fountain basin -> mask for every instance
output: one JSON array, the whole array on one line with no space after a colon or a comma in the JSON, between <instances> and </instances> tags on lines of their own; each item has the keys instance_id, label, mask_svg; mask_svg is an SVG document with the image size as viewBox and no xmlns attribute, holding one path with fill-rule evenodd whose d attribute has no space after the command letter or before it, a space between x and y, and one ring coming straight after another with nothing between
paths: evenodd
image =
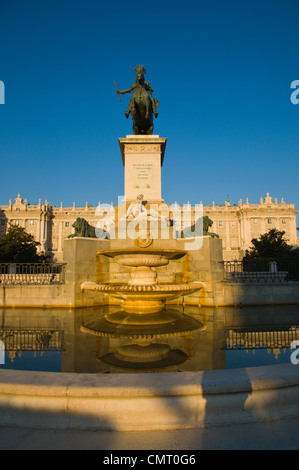
<instances>
[{"instance_id":1,"label":"fountain basin","mask_svg":"<svg viewBox=\"0 0 299 470\"><path fill-rule=\"evenodd\" d=\"M109 368L108 359L100 374L96 368L82 368L81 361L76 368L62 372L44 372L2 369L0 375L1 424L16 426L37 426L55 429L133 430L201 428L248 422L268 421L271 428L271 420L299 417L299 368L291 363L285 364L234 369L209 370L205 368L183 367L180 372L170 371L160 373L104 373L105 367ZM212 329L211 344L217 344L217 351L221 346L218 334L214 334L217 329L272 323L271 316L276 325L282 324L287 316L289 325L298 325L298 314L288 317L288 312L282 312L282 307L278 307L264 317L258 309L242 309L237 320L237 309L231 308L228 317L226 309L219 309L214 319L210 318L218 328ZM98 343L101 338L119 338L119 325L104 325L95 310L91 315L89 309L74 311L77 323L67 323L73 316L64 309L60 321L73 337L77 346L82 343L78 341L77 332L83 320L90 332L94 331L95 339L84 344ZM142 327L143 338L139 337L138 330L128 324L126 312L120 312L121 333L123 338L140 344L140 339L160 343L168 343L175 348L179 345L170 339L173 334L178 335L189 326L184 322L179 325L180 319L173 325ZM15 318L17 324L31 330L39 327L30 308L26 316L22 311L18 317L16 311L6 312L5 322L7 326ZM58 316L48 310L40 312L41 326L53 327ZM92 359L90 352L104 354L108 350L95 347L89 349L86 359L88 365ZM72 355L75 350L68 345L72 367L81 354ZM204 309L204 318L213 310ZM209 327L203 331L203 339L209 332ZM138 319L143 320L147 316L139 315ZM127 341L115 342L116 346ZM107 307L107 319L111 317ZM99 363L96 355L93 362ZM275 316L278 310L281 317ZM182 352L189 352L185 347Z\"/></svg>"},{"instance_id":2,"label":"fountain basin","mask_svg":"<svg viewBox=\"0 0 299 470\"><path fill-rule=\"evenodd\" d=\"M176 260L180 259L188 253L184 250L166 249L141 249L127 249L105 250L101 250L96 253L99 255L104 255L113 258L120 264L127 266L131 266L135 267L143 265L144 266L160 266L167 265L170 260Z\"/></svg>"},{"instance_id":3,"label":"fountain basin","mask_svg":"<svg viewBox=\"0 0 299 470\"><path fill-rule=\"evenodd\" d=\"M165 305L166 301L170 300L174 300L184 295L189 295L199 290L205 286L203 282L196 282L181 284L157 285L141 285L107 284L97 284L93 282L84 282L81 286L81 290L90 290L103 292L108 294L115 298L122 300L122 307L126 312L139 314L161 312Z\"/></svg>"},{"instance_id":4,"label":"fountain basin","mask_svg":"<svg viewBox=\"0 0 299 470\"><path fill-rule=\"evenodd\" d=\"M267 421L271 426L271 421L290 417L295 418L299 416L298 394L299 390L299 370L291 364L278 365L243 369L189 372L136 374L84 374L5 370L1 371L0 379L1 403L1 422L7 425L30 427L36 426L49 429L89 429L109 431L136 431L170 429L207 428L211 426L234 425Z\"/></svg>"}]
</instances>

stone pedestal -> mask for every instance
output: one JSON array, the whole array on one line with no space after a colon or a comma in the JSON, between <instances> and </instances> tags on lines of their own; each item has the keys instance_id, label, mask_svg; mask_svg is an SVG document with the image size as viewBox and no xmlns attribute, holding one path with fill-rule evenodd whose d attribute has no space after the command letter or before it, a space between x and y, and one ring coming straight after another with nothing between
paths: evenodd
<instances>
[{"instance_id":1,"label":"stone pedestal","mask_svg":"<svg viewBox=\"0 0 299 470\"><path fill-rule=\"evenodd\" d=\"M99 262L97 258L97 251L110 248L110 240L84 237L69 238L64 240L64 262L67 264L65 280L67 285L71 291L70 299L70 305L72 308L81 307L86 307L106 304L105 295L92 295L88 292L82 292L81 285L83 282L90 281L94 282L98 281L103 282L108 280L108 261Z\"/></svg>"},{"instance_id":2,"label":"stone pedestal","mask_svg":"<svg viewBox=\"0 0 299 470\"><path fill-rule=\"evenodd\" d=\"M125 183L124 187L125 197L127 201L135 201L139 195L143 194L143 200L153 203L159 203L163 202L161 192L161 167L163 164L164 155L166 144L166 138L161 138L157 135L127 135L126 138L120 138L119 142L124 168L125 166Z\"/></svg>"},{"instance_id":3,"label":"stone pedestal","mask_svg":"<svg viewBox=\"0 0 299 470\"><path fill-rule=\"evenodd\" d=\"M135 240L100 240L92 238L82 238L78 237L65 240L64 255L64 260L67 264L66 279L67 286L72 288L71 305L75 307L102 305L108 304L113 305L120 305L120 300L102 292L86 290L82 293L81 284L87 281L111 284L128 284L130 280L130 275L133 268L119 264L114 258L109 258L97 252L105 250L138 250ZM148 250L187 250L187 254L179 260L170 261L167 265L154 268L157 274L157 284L177 284L198 281L205 283L205 287L196 293L178 298L172 302L167 300L167 304L173 304L200 305L205 306L226 305L223 296L223 285L222 240L205 236L201 248L193 250L188 239L153 240Z\"/></svg>"}]
</instances>

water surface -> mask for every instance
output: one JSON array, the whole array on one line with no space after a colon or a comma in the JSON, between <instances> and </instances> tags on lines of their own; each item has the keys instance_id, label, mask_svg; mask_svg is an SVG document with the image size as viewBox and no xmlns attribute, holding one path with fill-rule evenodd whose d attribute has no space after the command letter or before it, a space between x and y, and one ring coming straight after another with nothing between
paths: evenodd
<instances>
[{"instance_id":1,"label":"water surface","mask_svg":"<svg viewBox=\"0 0 299 470\"><path fill-rule=\"evenodd\" d=\"M0 365L1 369L9 369L37 371L94 373L134 373L228 369L284 363L290 363L290 345L293 340L299 339L299 306L291 306L229 308L185 308L175 306L162 313L168 316L168 323L157 325L149 324L131 325L130 320L120 311L119 307L99 307L73 310L61 309L0 309L0 338L5 348L5 363Z\"/></svg>"}]
</instances>

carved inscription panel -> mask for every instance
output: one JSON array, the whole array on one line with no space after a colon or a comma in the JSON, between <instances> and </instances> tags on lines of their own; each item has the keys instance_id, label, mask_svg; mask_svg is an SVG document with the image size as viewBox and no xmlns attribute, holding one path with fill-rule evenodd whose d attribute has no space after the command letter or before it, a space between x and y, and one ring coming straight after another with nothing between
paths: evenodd
<instances>
[{"instance_id":1,"label":"carved inscription panel","mask_svg":"<svg viewBox=\"0 0 299 470\"><path fill-rule=\"evenodd\" d=\"M150 188L152 185L152 173L153 165L150 163L134 163L133 166L134 170L136 187L141 188Z\"/></svg>"}]
</instances>

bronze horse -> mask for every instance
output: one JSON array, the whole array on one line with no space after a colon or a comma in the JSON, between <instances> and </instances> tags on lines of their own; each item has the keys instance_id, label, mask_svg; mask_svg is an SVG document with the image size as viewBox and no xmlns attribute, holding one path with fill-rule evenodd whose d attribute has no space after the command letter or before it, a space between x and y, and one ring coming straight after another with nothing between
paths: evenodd
<instances>
[{"instance_id":1,"label":"bronze horse","mask_svg":"<svg viewBox=\"0 0 299 470\"><path fill-rule=\"evenodd\" d=\"M117 89L118 95L128 93L133 91L130 100L127 111L126 110L125 115L128 119L130 113L133 121L133 131L134 135L138 135L142 134L149 135L153 134L153 114L156 118L158 117L157 108L160 105L158 100L153 99L152 95L153 91L150 82L144 80L144 76L146 71L143 65L139 65L135 68L136 76L136 82L128 89L121 91Z\"/></svg>"}]
</instances>

